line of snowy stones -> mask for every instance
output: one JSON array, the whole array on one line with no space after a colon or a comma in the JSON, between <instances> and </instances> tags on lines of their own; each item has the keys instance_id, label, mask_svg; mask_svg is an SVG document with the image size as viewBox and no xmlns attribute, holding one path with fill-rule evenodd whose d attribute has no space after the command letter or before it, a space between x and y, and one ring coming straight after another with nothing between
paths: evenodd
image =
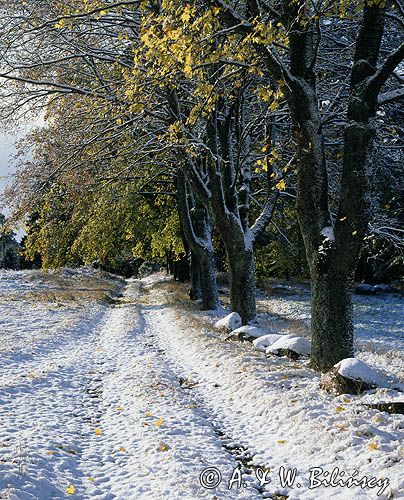
<instances>
[{"instance_id":1,"label":"line of snowy stones","mask_svg":"<svg viewBox=\"0 0 404 500\"><path fill-rule=\"evenodd\" d=\"M256 326L248 325L242 326L242 320L237 312L233 312L215 323L214 328L228 333L226 340L245 341L252 342L257 349L264 352L269 356L285 356L294 360L310 356L311 344L310 339L291 334L268 333ZM347 394L359 394L365 391L380 388L388 388L403 391L401 385L389 382L386 377L370 366L356 358L347 358L339 362L328 372L322 375L320 381L320 387L328 392L336 395Z\"/></svg>"}]
</instances>

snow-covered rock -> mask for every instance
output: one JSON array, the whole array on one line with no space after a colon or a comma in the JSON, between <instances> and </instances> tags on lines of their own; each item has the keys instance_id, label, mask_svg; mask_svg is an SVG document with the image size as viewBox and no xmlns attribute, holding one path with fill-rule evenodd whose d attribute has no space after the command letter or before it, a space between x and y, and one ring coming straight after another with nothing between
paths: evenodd
<instances>
[{"instance_id":1,"label":"snow-covered rock","mask_svg":"<svg viewBox=\"0 0 404 500\"><path fill-rule=\"evenodd\" d=\"M376 292L391 293L397 292L398 290L390 285L386 284L378 284L374 286Z\"/></svg>"},{"instance_id":2,"label":"snow-covered rock","mask_svg":"<svg viewBox=\"0 0 404 500\"><path fill-rule=\"evenodd\" d=\"M232 331L227 339L236 340L245 340L250 341L256 339L265 335L265 332L261 329L257 327L249 325L245 325L238 328Z\"/></svg>"},{"instance_id":3,"label":"snow-covered rock","mask_svg":"<svg viewBox=\"0 0 404 500\"><path fill-rule=\"evenodd\" d=\"M272 286L272 290L279 291L293 291L293 290L292 286L288 285L281 284L277 284L277 285Z\"/></svg>"},{"instance_id":4,"label":"snow-covered rock","mask_svg":"<svg viewBox=\"0 0 404 500\"><path fill-rule=\"evenodd\" d=\"M338 374L346 378L365 382L371 385L377 386L381 387L386 385L386 379L380 375L377 371L365 363L356 358L348 358L339 362L335 366L338 370Z\"/></svg>"},{"instance_id":5,"label":"snow-covered rock","mask_svg":"<svg viewBox=\"0 0 404 500\"><path fill-rule=\"evenodd\" d=\"M335 365L330 371L323 375L319 386L329 392L340 394L348 393L357 394L378 387L390 387L387 379L374 369L365 363L356 358L346 358Z\"/></svg>"},{"instance_id":6,"label":"snow-covered rock","mask_svg":"<svg viewBox=\"0 0 404 500\"><path fill-rule=\"evenodd\" d=\"M355 287L355 291L357 294L370 295L374 295L378 293L391 293L398 292L398 290L391 286L387 284L382 284L372 285L364 283L360 284L359 284Z\"/></svg>"},{"instance_id":7,"label":"snow-covered rock","mask_svg":"<svg viewBox=\"0 0 404 500\"><path fill-rule=\"evenodd\" d=\"M303 337L289 335L287 336L283 336L277 340L274 344L270 345L266 350L267 354L274 354L280 356L287 356L293 359L297 359L301 356L309 356L311 349L311 344L309 340Z\"/></svg>"},{"instance_id":8,"label":"snow-covered rock","mask_svg":"<svg viewBox=\"0 0 404 500\"><path fill-rule=\"evenodd\" d=\"M377 290L376 290L375 286L369 284L363 283L362 284L358 284L355 288L355 292L358 294L367 295L373 295L375 294Z\"/></svg>"},{"instance_id":9,"label":"snow-covered rock","mask_svg":"<svg viewBox=\"0 0 404 500\"><path fill-rule=\"evenodd\" d=\"M242 322L241 318L237 312L233 312L231 313L225 317L219 320L215 323L214 328L220 330L226 330L230 332L242 326Z\"/></svg>"},{"instance_id":10,"label":"snow-covered rock","mask_svg":"<svg viewBox=\"0 0 404 500\"><path fill-rule=\"evenodd\" d=\"M278 339L282 337L282 335L278 334L267 334L253 340L253 343L256 348L262 351L266 351L266 348L270 346L275 343Z\"/></svg>"}]
</instances>

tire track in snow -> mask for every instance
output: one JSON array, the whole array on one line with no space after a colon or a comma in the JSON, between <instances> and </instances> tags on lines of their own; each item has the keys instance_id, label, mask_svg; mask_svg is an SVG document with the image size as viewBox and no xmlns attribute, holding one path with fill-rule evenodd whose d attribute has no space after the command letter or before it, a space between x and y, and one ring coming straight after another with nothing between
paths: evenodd
<instances>
[{"instance_id":1,"label":"tire track in snow","mask_svg":"<svg viewBox=\"0 0 404 500\"><path fill-rule=\"evenodd\" d=\"M92 474L91 465L95 468L97 459L101 461L95 481L87 490L88 498L151 499L183 499L212 498L216 492L205 490L199 485L199 475L206 466L215 466L223 470L229 470L237 465L232 456L223 449L221 443L209 421L197 406L188 392L182 388L165 355L157 346L154 333L147 329L143 315L144 309L138 305L129 303L116 308L100 335L100 342L107 371L103 378L103 395L104 401L100 410L101 417L99 425L103 432L102 436L93 438L93 443L83 455L83 465L84 475ZM140 282L132 282L124 299L136 300ZM235 498L234 492L221 489L218 498ZM254 493L241 491L237 498L255 498Z\"/></svg>"}]
</instances>

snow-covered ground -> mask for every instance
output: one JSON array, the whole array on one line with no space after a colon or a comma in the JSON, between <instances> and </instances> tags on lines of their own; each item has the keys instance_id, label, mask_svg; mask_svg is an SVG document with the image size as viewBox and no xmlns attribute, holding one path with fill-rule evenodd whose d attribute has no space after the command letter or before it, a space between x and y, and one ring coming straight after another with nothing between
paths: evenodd
<instances>
[{"instance_id":1,"label":"snow-covered ground","mask_svg":"<svg viewBox=\"0 0 404 500\"><path fill-rule=\"evenodd\" d=\"M140 281L130 280L125 284L89 270L46 274L0 272L0 498L21 499L75 498L86 499L198 499L244 498L335 499L404 498L404 481L402 471L404 417L367 408L365 402L403 400L401 393L385 388L360 396L330 396L319 389L319 376L307 367L307 362L267 356L249 342L226 341L227 334L212 328L219 316L200 312L180 301L179 287L158 274ZM397 378L403 371L403 306L401 298L388 295L381 297L360 297L357 315L359 358ZM307 294L260 298L260 326L284 333L308 334L309 302ZM367 485L361 487L317 487L314 477L325 481L333 471L346 473L336 479L368 477ZM280 485L282 467L298 474L292 486ZM123 298L106 302L102 296L115 297L123 286Z\"/></svg>"},{"instance_id":2,"label":"snow-covered ground","mask_svg":"<svg viewBox=\"0 0 404 500\"><path fill-rule=\"evenodd\" d=\"M376 367L391 373L404 382L404 296L392 293L382 293L375 296L353 294L356 355L362 360ZM270 297L261 295L259 302L260 310L266 311L261 316L260 320L277 332L286 333L297 333L304 336L310 336L310 293L306 287L290 287L289 291L281 287L280 293L275 293Z\"/></svg>"}]
</instances>

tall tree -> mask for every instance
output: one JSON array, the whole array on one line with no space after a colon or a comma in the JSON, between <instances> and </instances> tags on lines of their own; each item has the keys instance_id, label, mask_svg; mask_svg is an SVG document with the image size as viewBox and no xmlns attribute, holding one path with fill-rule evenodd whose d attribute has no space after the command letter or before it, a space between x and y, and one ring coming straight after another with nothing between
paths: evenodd
<instances>
[{"instance_id":1,"label":"tall tree","mask_svg":"<svg viewBox=\"0 0 404 500\"><path fill-rule=\"evenodd\" d=\"M358 4L354 2L307 2L303 0L286 0L282 2L251 2L243 9L221 0L213 1L221 10L221 18L229 30L239 32L245 39L273 23L288 34L287 46L280 46L255 36L255 48L265 66L281 86L288 103L296 145L296 163L298 184L297 205L299 222L305 245L312 286L312 366L320 370L326 370L342 359L353 355L353 328L351 286L363 239L367 232L369 219L369 188L371 152L375 131L374 121L379 102L380 91L404 56L404 43L392 50L378 66L383 39L388 2L384 0L366 0ZM351 68L345 114L340 191L335 217L330 213L329 186L325 145L324 121L321 111L317 80L318 63L324 26L320 21L326 16L353 17L354 11L359 12L355 50L350 56ZM403 97L402 91L394 90L395 98Z\"/></svg>"}]
</instances>

